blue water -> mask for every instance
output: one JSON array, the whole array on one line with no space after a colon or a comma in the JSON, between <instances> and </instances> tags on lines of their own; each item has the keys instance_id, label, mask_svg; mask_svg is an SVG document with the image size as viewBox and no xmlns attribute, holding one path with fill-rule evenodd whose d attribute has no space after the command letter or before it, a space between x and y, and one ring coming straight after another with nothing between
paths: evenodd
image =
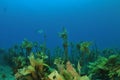
<instances>
[{"instance_id":1,"label":"blue water","mask_svg":"<svg viewBox=\"0 0 120 80\"><path fill-rule=\"evenodd\" d=\"M58 32L61 32L63 26L65 26L68 31L69 37L69 41L72 42L87 41L91 41L95 42L98 46L100 49L108 47L115 48L119 48L120 46L120 0L0 0L0 47L5 48L11 47L12 45L17 43L21 43L24 38L26 38L31 41L39 41L41 44L43 41L43 34L39 34L37 30L43 30L44 34L45 32L47 36L47 45L49 48L53 48L58 45L61 45L62 41L61 40L58 36Z\"/></svg>"}]
</instances>

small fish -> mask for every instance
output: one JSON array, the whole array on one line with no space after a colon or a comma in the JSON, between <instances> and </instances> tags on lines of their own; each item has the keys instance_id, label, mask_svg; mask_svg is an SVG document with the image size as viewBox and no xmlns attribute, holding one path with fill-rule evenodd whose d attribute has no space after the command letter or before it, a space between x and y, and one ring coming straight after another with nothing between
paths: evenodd
<instances>
[{"instance_id":1,"label":"small fish","mask_svg":"<svg viewBox=\"0 0 120 80\"><path fill-rule=\"evenodd\" d=\"M39 34L43 34L41 33L45 32L41 29L37 31Z\"/></svg>"}]
</instances>

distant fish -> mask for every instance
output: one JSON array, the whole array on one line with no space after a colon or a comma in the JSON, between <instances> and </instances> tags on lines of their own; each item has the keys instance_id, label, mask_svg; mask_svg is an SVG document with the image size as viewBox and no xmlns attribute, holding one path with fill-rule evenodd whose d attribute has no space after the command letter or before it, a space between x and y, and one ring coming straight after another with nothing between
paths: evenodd
<instances>
[{"instance_id":1,"label":"distant fish","mask_svg":"<svg viewBox=\"0 0 120 80\"><path fill-rule=\"evenodd\" d=\"M41 29L37 31L37 33L42 34L44 31Z\"/></svg>"}]
</instances>

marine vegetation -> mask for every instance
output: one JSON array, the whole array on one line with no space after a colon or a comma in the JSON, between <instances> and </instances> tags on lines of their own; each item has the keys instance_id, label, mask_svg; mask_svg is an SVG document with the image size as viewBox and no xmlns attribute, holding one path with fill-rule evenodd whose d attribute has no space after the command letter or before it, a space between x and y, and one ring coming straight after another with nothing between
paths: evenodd
<instances>
[{"instance_id":1,"label":"marine vegetation","mask_svg":"<svg viewBox=\"0 0 120 80\"><path fill-rule=\"evenodd\" d=\"M65 57L65 61L69 60L68 59L68 36L67 32L65 28L63 28L63 31L59 34L60 36L63 40L63 45Z\"/></svg>"},{"instance_id":2,"label":"marine vegetation","mask_svg":"<svg viewBox=\"0 0 120 80\"><path fill-rule=\"evenodd\" d=\"M16 44L12 47L5 51L1 49L1 53L3 52L7 53L4 56L4 60L6 61L7 65L11 67L12 71L12 75L14 76L16 80L119 80L120 78L120 50L118 49L111 49L107 48L103 50L100 51L95 43L90 41L80 41L76 43L68 41L68 33L66 29L64 27L62 31L62 32L59 33L59 36L62 40L62 47L58 46L55 46L57 47L53 51L48 48L46 44L48 43L46 41L47 37L45 33L44 38L44 39L43 43L28 41L30 40L25 39L20 43L22 44ZM3 79L7 77L7 76L5 73L1 75Z\"/></svg>"},{"instance_id":3,"label":"marine vegetation","mask_svg":"<svg viewBox=\"0 0 120 80\"><path fill-rule=\"evenodd\" d=\"M116 80L120 79L120 55L112 55L107 58L105 57L99 57L98 60L97 60L93 63L88 63L91 65L88 66L90 70L89 69L89 73L90 75L88 76L92 77L92 80L99 79L100 79L104 80L102 79L107 80Z\"/></svg>"}]
</instances>

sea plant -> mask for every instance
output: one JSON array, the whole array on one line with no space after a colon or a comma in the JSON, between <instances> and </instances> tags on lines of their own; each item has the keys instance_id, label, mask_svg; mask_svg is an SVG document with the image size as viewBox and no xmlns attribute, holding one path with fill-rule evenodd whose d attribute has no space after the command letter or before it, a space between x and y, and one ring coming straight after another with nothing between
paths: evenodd
<instances>
[{"instance_id":1,"label":"sea plant","mask_svg":"<svg viewBox=\"0 0 120 80\"><path fill-rule=\"evenodd\" d=\"M30 64L31 65L25 66L22 68L17 70L19 71L15 74L16 79L18 79L19 80L22 76L23 80L26 78L29 78L27 77L31 75L32 80L37 80L41 79L46 78L45 72L48 72L45 70L48 70L46 69L50 67L48 65L44 63L44 60L39 58L35 58L35 57L34 53L31 53L29 57L28 55L28 57Z\"/></svg>"},{"instance_id":2,"label":"sea plant","mask_svg":"<svg viewBox=\"0 0 120 80\"><path fill-rule=\"evenodd\" d=\"M22 48L26 50L23 51L26 53L26 58L31 52L33 47L33 43L29 41L26 39L24 39L21 45Z\"/></svg>"},{"instance_id":3,"label":"sea plant","mask_svg":"<svg viewBox=\"0 0 120 80\"><path fill-rule=\"evenodd\" d=\"M89 78L85 75L86 76L82 76L78 73L77 72L75 68L73 66L70 61L68 61L65 63L60 63L62 62L59 58L58 60L57 58L56 63L58 69L58 73L59 72L62 77L63 75L63 79L61 80L89 80Z\"/></svg>"},{"instance_id":4,"label":"sea plant","mask_svg":"<svg viewBox=\"0 0 120 80\"><path fill-rule=\"evenodd\" d=\"M92 63L90 63L88 67L89 67L89 77L90 75L91 79L95 80L98 79L111 80L115 80L120 78L120 55L112 55L107 58L103 57L99 57L98 60Z\"/></svg>"},{"instance_id":5,"label":"sea plant","mask_svg":"<svg viewBox=\"0 0 120 80\"><path fill-rule=\"evenodd\" d=\"M65 61L69 60L68 59L68 35L67 31L63 26L63 29L61 33L59 33L59 35L63 40L63 46L65 57Z\"/></svg>"}]
</instances>

